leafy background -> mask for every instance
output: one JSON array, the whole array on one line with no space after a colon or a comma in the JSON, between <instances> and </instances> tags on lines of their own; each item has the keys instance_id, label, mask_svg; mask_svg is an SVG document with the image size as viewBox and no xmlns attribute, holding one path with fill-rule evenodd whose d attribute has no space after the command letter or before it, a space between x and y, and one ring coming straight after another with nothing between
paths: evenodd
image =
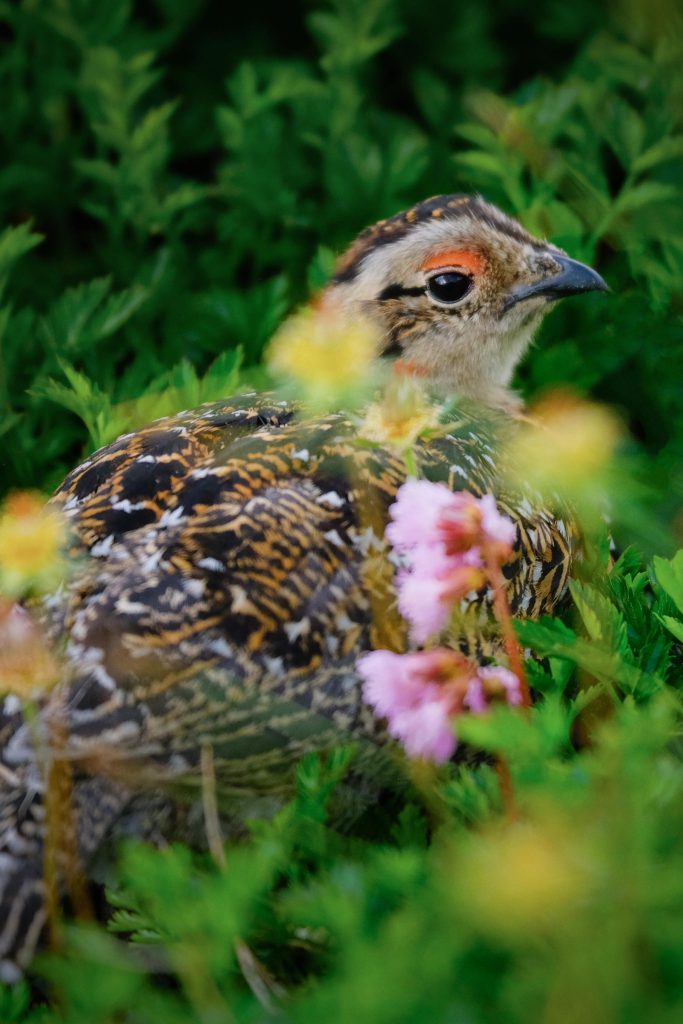
<instances>
[{"instance_id":1,"label":"leafy background","mask_svg":"<svg viewBox=\"0 0 683 1024\"><path fill-rule=\"evenodd\" d=\"M0 458L2 490L30 486L49 491L81 455L139 422L230 393L242 380L263 381L259 356L280 319L327 279L334 257L363 226L434 192L479 191L604 274L613 293L565 303L548 319L517 383L529 398L562 383L617 406L635 437L661 520L671 519L682 500L683 34L676 0L523 4L506 0L318 0L238 6L211 0L0 0L0 139ZM346 837L326 826L327 805L352 756L344 749L300 765L297 798L271 823L254 823L249 841L228 851L225 869L181 846L163 852L131 846L111 884L112 929L133 941L123 944L102 929L70 932L65 954L43 957L36 986L0 989L0 1021L122 1024L280 1021L370 1024L680 1021L683 1011L683 920L680 722L683 556L644 572L638 555L627 550L613 571L573 585L574 618L523 626L520 639L543 658L530 667L539 699L529 722L506 712L462 727L464 738L509 760L524 821L501 824L494 771L486 764L413 781L412 797Z\"/></svg>"}]
</instances>

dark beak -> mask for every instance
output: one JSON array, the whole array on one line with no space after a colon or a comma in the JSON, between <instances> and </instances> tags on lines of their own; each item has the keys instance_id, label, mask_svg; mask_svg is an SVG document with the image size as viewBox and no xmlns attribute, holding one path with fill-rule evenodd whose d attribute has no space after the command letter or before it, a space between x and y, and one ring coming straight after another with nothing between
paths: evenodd
<instances>
[{"instance_id":1,"label":"dark beak","mask_svg":"<svg viewBox=\"0 0 683 1024\"><path fill-rule=\"evenodd\" d=\"M609 287L600 275L587 265L560 254L553 253L553 259L560 267L559 272L545 277L534 283L515 287L508 296L504 308L505 312L521 301L531 298L542 297L549 301L553 301L569 296L591 291L609 291Z\"/></svg>"}]
</instances>

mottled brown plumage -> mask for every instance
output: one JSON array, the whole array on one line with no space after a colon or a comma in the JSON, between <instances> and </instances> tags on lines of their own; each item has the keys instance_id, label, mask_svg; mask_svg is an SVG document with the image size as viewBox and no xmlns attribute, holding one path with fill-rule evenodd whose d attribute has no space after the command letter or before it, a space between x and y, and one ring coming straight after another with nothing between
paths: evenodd
<instances>
[{"instance_id":1,"label":"mottled brown plumage","mask_svg":"<svg viewBox=\"0 0 683 1024\"><path fill-rule=\"evenodd\" d=\"M123 826L138 833L179 834L175 809L181 790L190 806L201 784L201 752L210 746L223 808L236 817L274 804L291 790L293 765L302 754L353 739L360 744L346 810L356 811L397 774L383 725L363 702L355 665L359 653L375 647L406 648L406 630L396 611L393 587L394 562L383 540L389 507L406 473L403 460L394 448L361 444L354 423L340 413L309 420L271 396L248 395L167 419L120 439L91 457L69 475L55 497L74 526L84 561L67 590L48 601L45 615L50 635L64 645L65 677L29 730L14 699L7 699L0 720L0 956L7 979L28 963L43 924L44 770L36 756L36 742L50 745L56 723L67 734L66 751L75 773L75 821L81 856L86 863L106 836ZM438 390L451 387L506 408L508 368L499 374L485 364L500 351L494 346L470 361L463 376L458 358L448 381L443 356L448 324L460 352L469 327L473 345L481 343L481 323L490 323L498 346L507 322L518 359L520 329L528 342L530 319L537 321L556 282L578 266L479 199L440 197L370 229L350 248L324 301L378 319L388 343L410 357ZM505 493L496 470L496 437L511 428L508 414L462 401L447 434L417 445L416 458L424 476L479 493L492 492L519 531L514 556L505 569L513 612L531 617L552 611L563 594L574 554L573 528L523 494ZM484 591L464 603L462 645L484 657L490 594ZM452 302L433 296L425 259L439 263L439 245L463 262L452 273L465 295ZM507 314L505 303L528 305L530 312ZM450 222L453 240L430 226ZM420 258L410 265L411 238Z\"/></svg>"}]
</instances>

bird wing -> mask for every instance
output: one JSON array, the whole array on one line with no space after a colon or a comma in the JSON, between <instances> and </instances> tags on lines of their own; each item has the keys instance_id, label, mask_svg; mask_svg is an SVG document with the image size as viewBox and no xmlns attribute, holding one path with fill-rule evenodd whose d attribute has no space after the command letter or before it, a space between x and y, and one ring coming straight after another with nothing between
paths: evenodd
<instances>
[{"instance_id":1,"label":"bird wing","mask_svg":"<svg viewBox=\"0 0 683 1024\"><path fill-rule=\"evenodd\" d=\"M156 421L143 429L124 435L86 459L66 477L52 499L77 525L80 541L89 549L100 542L157 521L176 506L176 490L187 474L205 461L217 457L236 439L264 427L274 430L290 422L296 412L288 403L276 402L272 396L249 393L224 402L211 404Z\"/></svg>"},{"instance_id":2,"label":"bird wing","mask_svg":"<svg viewBox=\"0 0 683 1024\"><path fill-rule=\"evenodd\" d=\"M313 425L297 424L276 431L264 427L211 454L176 483L173 507L154 522L95 542L93 554L103 551L74 583L60 612L57 631L69 637L66 655L83 682L71 685L71 731L78 742L105 743L109 731L118 741L124 720L136 751L193 768L202 734L239 775L255 777L250 758L298 754L315 740L330 745L341 736L377 735L379 728L362 701L353 666L359 652L373 646L405 647L405 628L394 609L391 568L383 537L387 509L405 472L399 456L357 447L348 422L334 416Z\"/></svg>"}]
</instances>

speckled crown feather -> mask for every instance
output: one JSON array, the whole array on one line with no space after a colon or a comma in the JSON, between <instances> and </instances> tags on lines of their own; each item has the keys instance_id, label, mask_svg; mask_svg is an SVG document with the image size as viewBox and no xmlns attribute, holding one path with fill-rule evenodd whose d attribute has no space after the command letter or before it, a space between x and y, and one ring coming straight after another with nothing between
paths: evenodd
<instances>
[{"instance_id":1,"label":"speckled crown feather","mask_svg":"<svg viewBox=\"0 0 683 1024\"><path fill-rule=\"evenodd\" d=\"M531 235L516 221L509 217L477 195L459 194L433 196L389 218L384 219L363 230L339 261L333 280L333 284L341 284L354 280L364 259L379 247L398 241L421 224L436 220L454 220L463 216L485 223L517 241L538 247L540 241Z\"/></svg>"}]
</instances>

